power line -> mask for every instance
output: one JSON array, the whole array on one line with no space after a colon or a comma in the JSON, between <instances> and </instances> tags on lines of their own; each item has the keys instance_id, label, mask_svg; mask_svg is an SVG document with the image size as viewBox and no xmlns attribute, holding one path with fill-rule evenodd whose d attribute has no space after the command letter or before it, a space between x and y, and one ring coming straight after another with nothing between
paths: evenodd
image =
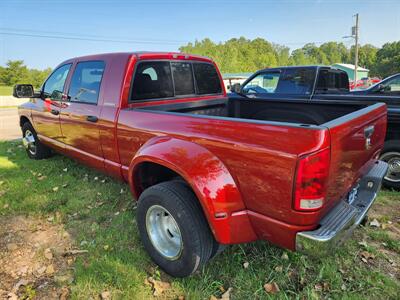
<instances>
[{"instance_id":1,"label":"power line","mask_svg":"<svg viewBox=\"0 0 400 300\"><path fill-rule=\"evenodd\" d=\"M49 31L38 30L26 29L18 28L4 27L0 27L0 31L12 32L16 32L20 33L21 32L25 34L28 32L30 35L30 33L41 34L60 35L62 36L66 35L74 37L94 38L103 39L115 39L122 40L120 39L126 40L126 39L130 40L131 37L125 36L116 36L118 37L112 36L97 35L89 34L79 34L67 32ZM178 40L160 39L156 39L148 38L144 39L138 38L134 40L138 40L143 41L166 42L186 43L189 41L185 40Z\"/></svg>"},{"instance_id":2,"label":"power line","mask_svg":"<svg viewBox=\"0 0 400 300\"><path fill-rule=\"evenodd\" d=\"M115 43L136 44L154 44L158 45L162 44L175 45L180 45L183 43L178 42L164 41L160 40L160 41L153 40L155 41L135 40L126 40L110 39L92 38L88 38L68 36L53 35L33 34L24 33L8 32L0 31L0 35L17 36L31 37L42 38L58 39L69 40L90 41L101 42L111 42Z\"/></svg>"},{"instance_id":3,"label":"power line","mask_svg":"<svg viewBox=\"0 0 400 300\"><path fill-rule=\"evenodd\" d=\"M129 44L153 44L158 45L162 44L173 45L182 45L191 42L187 40L173 40L151 39L144 40L140 39L131 39L123 37L119 37L118 39L112 37L104 36L68 33L64 32L56 32L35 30L23 29L0 27L0 35L19 36L31 37L44 38L56 39L73 40L86 41L105 42L109 42ZM326 41L306 41L304 42L273 42L276 44L285 45L283 46L292 45L321 44L328 42ZM48 34L41 34L46 33Z\"/></svg>"}]
</instances>

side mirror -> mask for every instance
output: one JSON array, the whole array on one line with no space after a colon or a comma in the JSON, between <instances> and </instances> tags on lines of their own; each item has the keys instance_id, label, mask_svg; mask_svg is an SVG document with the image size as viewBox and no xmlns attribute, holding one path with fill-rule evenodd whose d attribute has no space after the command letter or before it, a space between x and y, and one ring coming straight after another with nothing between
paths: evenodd
<instances>
[{"instance_id":1,"label":"side mirror","mask_svg":"<svg viewBox=\"0 0 400 300\"><path fill-rule=\"evenodd\" d=\"M385 86L383 84L379 84L377 87L376 91L379 92L383 92L385 90Z\"/></svg>"},{"instance_id":2,"label":"side mirror","mask_svg":"<svg viewBox=\"0 0 400 300\"><path fill-rule=\"evenodd\" d=\"M34 97L34 89L32 85L30 84L18 84L14 86L13 92L13 96L17 98L30 98Z\"/></svg>"},{"instance_id":3,"label":"side mirror","mask_svg":"<svg viewBox=\"0 0 400 300\"><path fill-rule=\"evenodd\" d=\"M386 86L382 84L379 84L376 89L375 91L378 93L390 92L390 88L391 90L390 86Z\"/></svg>"},{"instance_id":4,"label":"side mirror","mask_svg":"<svg viewBox=\"0 0 400 300\"><path fill-rule=\"evenodd\" d=\"M63 98L63 92L56 90L54 90L50 96L50 99L56 101L61 101Z\"/></svg>"},{"instance_id":5,"label":"side mirror","mask_svg":"<svg viewBox=\"0 0 400 300\"><path fill-rule=\"evenodd\" d=\"M241 87L240 83L236 83L232 85L230 89L232 92L236 93L240 93Z\"/></svg>"}]
</instances>

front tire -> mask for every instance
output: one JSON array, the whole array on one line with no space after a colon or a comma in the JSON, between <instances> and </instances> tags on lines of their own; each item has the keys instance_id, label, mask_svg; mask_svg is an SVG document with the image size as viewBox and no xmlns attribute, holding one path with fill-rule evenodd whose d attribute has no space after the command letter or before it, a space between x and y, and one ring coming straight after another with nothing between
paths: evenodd
<instances>
[{"instance_id":1,"label":"front tire","mask_svg":"<svg viewBox=\"0 0 400 300\"><path fill-rule=\"evenodd\" d=\"M29 158L38 160L41 159L51 156L51 149L42 144L39 140L37 136L36 132L33 127L29 122L25 122L22 127L23 141L23 143L26 149L27 154Z\"/></svg>"},{"instance_id":2,"label":"front tire","mask_svg":"<svg viewBox=\"0 0 400 300\"><path fill-rule=\"evenodd\" d=\"M137 210L137 223L141 239L146 250L154 262L162 268L167 273L175 277L185 277L190 275L200 268L209 260L213 247L213 237L203 213L202 209L195 195L191 190L187 188L186 184L175 180L157 184L146 189L139 198Z\"/></svg>"},{"instance_id":3,"label":"front tire","mask_svg":"<svg viewBox=\"0 0 400 300\"><path fill-rule=\"evenodd\" d=\"M390 165L387 173L384 178L383 185L388 188L392 188L400 191L400 141L393 140L391 141L387 141L384 146L382 153L379 159L386 162Z\"/></svg>"}]
</instances>

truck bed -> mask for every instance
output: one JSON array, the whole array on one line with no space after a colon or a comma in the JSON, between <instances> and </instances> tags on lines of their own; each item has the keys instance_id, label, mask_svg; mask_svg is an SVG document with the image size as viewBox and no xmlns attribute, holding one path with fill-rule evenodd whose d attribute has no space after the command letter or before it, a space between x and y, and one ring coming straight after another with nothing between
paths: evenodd
<instances>
[{"instance_id":1,"label":"truck bed","mask_svg":"<svg viewBox=\"0 0 400 300\"><path fill-rule=\"evenodd\" d=\"M258 99L248 99L227 98L223 99L219 99L203 101L198 101L141 107L140 109L173 113L219 117L239 120L279 122L288 123L293 123L301 125L321 125L357 111L368 106L365 104L352 104L346 105L335 103L310 103L310 101L300 101L294 102L291 100L286 101L279 99L270 100Z\"/></svg>"},{"instance_id":2,"label":"truck bed","mask_svg":"<svg viewBox=\"0 0 400 300\"><path fill-rule=\"evenodd\" d=\"M177 138L184 138L181 133L191 131L190 140L208 148L219 157L224 164L235 173L245 199L247 209L278 220L295 224L310 224L316 220L308 222L306 215L298 215L299 219L289 218L285 212L293 209L291 203L294 175L298 158L320 149L324 143L330 148L330 164L328 185L325 208L319 212L319 219L344 197L361 177L370 170L383 144L386 125L386 105L379 103L371 105L365 104L344 104L339 101L334 103L305 101L232 98L226 98L144 106L121 111L120 122L125 128L146 111L144 121L140 126L162 135L166 133ZM279 196L272 186L280 186ZM366 144L366 135L369 131L370 143ZM256 175L249 179L249 169ZM266 179L274 181L274 185L270 184Z\"/></svg>"}]
</instances>

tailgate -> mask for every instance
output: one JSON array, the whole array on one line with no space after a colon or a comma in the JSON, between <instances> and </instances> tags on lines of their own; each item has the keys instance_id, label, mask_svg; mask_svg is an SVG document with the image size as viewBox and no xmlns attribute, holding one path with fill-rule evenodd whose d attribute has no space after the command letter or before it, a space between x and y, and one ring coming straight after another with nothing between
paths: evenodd
<instances>
[{"instance_id":1,"label":"tailgate","mask_svg":"<svg viewBox=\"0 0 400 300\"><path fill-rule=\"evenodd\" d=\"M329 172L328 186L325 209L327 210L347 195L351 188L355 186L360 177L368 172L372 166L384 143L386 131L387 115L386 105L383 103L377 103L324 124L330 131L331 143L331 163Z\"/></svg>"}]
</instances>

